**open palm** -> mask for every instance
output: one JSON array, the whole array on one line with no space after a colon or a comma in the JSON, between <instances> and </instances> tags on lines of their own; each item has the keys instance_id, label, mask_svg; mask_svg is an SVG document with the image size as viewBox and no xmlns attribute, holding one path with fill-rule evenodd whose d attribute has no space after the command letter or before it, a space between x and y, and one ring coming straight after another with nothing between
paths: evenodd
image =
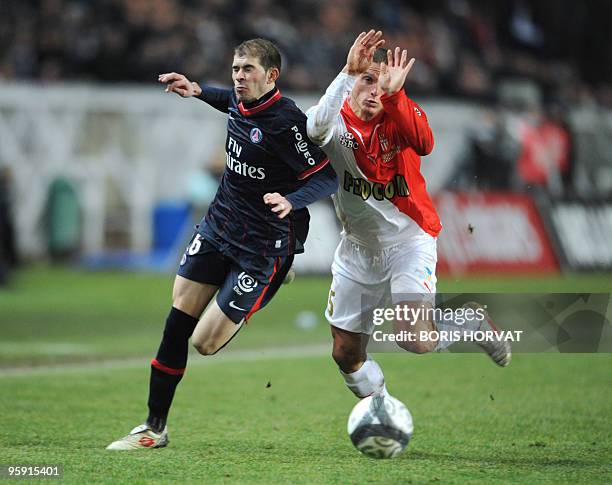
<instances>
[{"instance_id":1,"label":"open palm","mask_svg":"<svg viewBox=\"0 0 612 485\"><path fill-rule=\"evenodd\" d=\"M370 67L375 50L383 45L385 41L382 37L382 32L371 30L368 33L362 32L356 39L349 51L347 58L347 63L346 68L349 74L356 75L363 73Z\"/></svg>"},{"instance_id":2,"label":"open palm","mask_svg":"<svg viewBox=\"0 0 612 485\"><path fill-rule=\"evenodd\" d=\"M387 53L387 64L381 63L381 73L379 77L379 84L381 89L387 94L393 94L400 90L404 85L406 78L416 59L412 58L408 62L407 55L407 50L402 50L400 56L400 48L396 47L394 51L388 50Z\"/></svg>"}]
</instances>

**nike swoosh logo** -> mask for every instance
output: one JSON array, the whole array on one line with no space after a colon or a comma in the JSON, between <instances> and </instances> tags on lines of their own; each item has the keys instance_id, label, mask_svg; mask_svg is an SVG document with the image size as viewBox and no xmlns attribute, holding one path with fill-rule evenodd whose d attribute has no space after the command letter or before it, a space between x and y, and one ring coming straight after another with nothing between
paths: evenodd
<instances>
[{"instance_id":1,"label":"nike swoosh logo","mask_svg":"<svg viewBox=\"0 0 612 485\"><path fill-rule=\"evenodd\" d=\"M245 309L241 308L234 304L234 302L233 300L229 302L229 305L230 307L240 311L246 311Z\"/></svg>"}]
</instances>

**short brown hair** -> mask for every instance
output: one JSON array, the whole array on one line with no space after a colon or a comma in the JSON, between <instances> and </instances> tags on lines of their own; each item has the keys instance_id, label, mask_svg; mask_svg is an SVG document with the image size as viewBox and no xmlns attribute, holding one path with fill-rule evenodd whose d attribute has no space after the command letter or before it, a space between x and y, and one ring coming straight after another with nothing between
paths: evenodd
<instances>
[{"instance_id":1,"label":"short brown hair","mask_svg":"<svg viewBox=\"0 0 612 485\"><path fill-rule=\"evenodd\" d=\"M372 62L377 63L383 63L387 64L388 59L387 54L387 50L383 48L377 48L374 53L373 56Z\"/></svg>"},{"instance_id":2,"label":"short brown hair","mask_svg":"<svg viewBox=\"0 0 612 485\"><path fill-rule=\"evenodd\" d=\"M246 55L252 56L257 58L262 66L266 71L275 66L280 72L281 68L281 58L279 50L274 43L266 39L260 38L255 38L243 42L237 46L234 50L235 55L245 56Z\"/></svg>"}]
</instances>

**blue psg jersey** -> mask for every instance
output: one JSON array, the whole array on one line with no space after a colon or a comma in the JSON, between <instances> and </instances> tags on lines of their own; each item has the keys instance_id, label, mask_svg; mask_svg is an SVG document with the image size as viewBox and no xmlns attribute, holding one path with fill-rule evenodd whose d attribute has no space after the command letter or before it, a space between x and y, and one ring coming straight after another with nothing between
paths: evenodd
<instances>
[{"instance_id":1,"label":"blue psg jersey","mask_svg":"<svg viewBox=\"0 0 612 485\"><path fill-rule=\"evenodd\" d=\"M329 161L322 150L311 142L306 134L306 116L298 109L293 101L282 96L276 88L254 103L247 106L238 101L233 90L205 87L200 98L217 109L229 114L225 147L226 153L226 166L216 195L200 225L199 231L204 237L211 236L211 232L228 243L245 251L266 256L284 256L302 252L308 229L309 215L307 209L292 211L282 220L263 201L264 194L277 192L285 196L297 190L309 176L325 167Z\"/></svg>"}]
</instances>

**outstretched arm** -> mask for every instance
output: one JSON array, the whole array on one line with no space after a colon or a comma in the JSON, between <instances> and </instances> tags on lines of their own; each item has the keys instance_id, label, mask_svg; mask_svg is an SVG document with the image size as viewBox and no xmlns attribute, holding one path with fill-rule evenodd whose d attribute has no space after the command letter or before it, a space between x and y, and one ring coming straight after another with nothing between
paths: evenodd
<instances>
[{"instance_id":1,"label":"outstretched arm","mask_svg":"<svg viewBox=\"0 0 612 485\"><path fill-rule=\"evenodd\" d=\"M291 211L303 208L315 201L327 197L336 191L338 186L338 180L335 172L331 167L329 159L321 148L314 143L306 134L307 117L296 108L293 112L288 112L287 117L293 126L270 139L270 150L278 155L279 159L289 167L295 175L296 180L294 192L288 194L270 193L265 194L263 198L264 203L281 219L287 216Z\"/></svg>"},{"instance_id":2,"label":"outstretched arm","mask_svg":"<svg viewBox=\"0 0 612 485\"><path fill-rule=\"evenodd\" d=\"M208 86L200 87L198 83L191 81L181 74L172 72L159 75L158 80L160 82L166 84L165 92L173 92L184 98L195 97L205 102L220 111L227 113L231 94L231 90L227 89L214 88Z\"/></svg>"},{"instance_id":3,"label":"outstretched arm","mask_svg":"<svg viewBox=\"0 0 612 485\"><path fill-rule=\"evenodd\" d=\"M385 42L380 31L371 30L367 33L362 32L356 39L349 51L347 58L347 63L340 74L334 79L317 105L309 109L306 114L308 118L307 129L308 136L319 146L325 146L332 138L336 120L342 106L345 93L351 90L354 84L356 76L366 71L369 67L375 50Z\"/></svg>"},{"instance_id":4,"label":"outstretched arm","mask_svg":"<svg viewBox=\"0 0 612 485\"><path fill-rule=\"evenodd\" d=\"M425 114L418 105L408 98L402 88L409 72L415 62L414 58L407 60L407 51L403 50L400 57L400 48L396 47L394 52L387 50L387 64L381 64L381 74L379 80L380 86L384 93L381 97L381 102L385 111L391 117L398 127L400 136L408 146L414 149L416 153L422 156L427 155L432 151L434 142L432 132Z\"/></svg>"},{"instance_id":5,"label":"outstretched arm","mask_svg":"<svg viewBox=\"0 0 612 485\"><path fill-rule=\"evenodd\" d=\"M338 187L338 179L334 171L329 164L321 170L306 179L302 186L298 188L295 192L283 196L278 193L266 193L263 198L265 204L271 206L271 211L277 214L280 219L286 217L292 210L296 210L304 208L316 201L328 197L337 191Z\"/></svg>"}]
</instances>

